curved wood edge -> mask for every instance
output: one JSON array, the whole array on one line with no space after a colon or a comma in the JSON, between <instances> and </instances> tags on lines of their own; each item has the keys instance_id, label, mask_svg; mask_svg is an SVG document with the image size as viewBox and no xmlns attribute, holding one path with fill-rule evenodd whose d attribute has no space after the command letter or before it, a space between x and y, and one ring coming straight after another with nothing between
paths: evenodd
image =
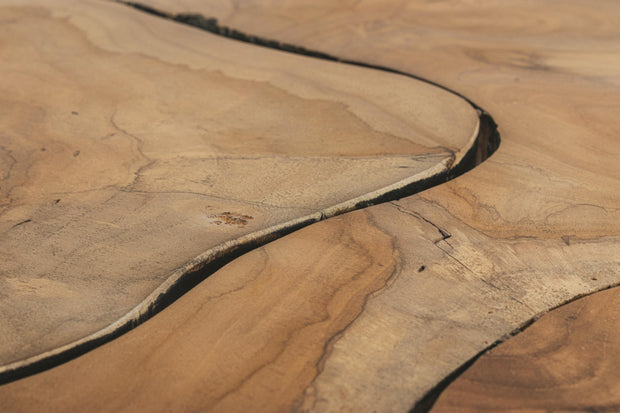
<instances>
[{"instance_id":1,"label":"curved wood edge","mask_svg":"<svg viewBox=\"0 0 620 413\"><path fill-rule=\"evenodd\" d=\"M63 411L148 411L160 409L195 411L347 411L370 411L378 400L384 406L376 411L405 411L417 397L413 392L427 387L452 364L441 362L448 352L454 362L471 352L485 340L503 334L516 321L533 316L527 302L507 301L505 292L486 279L454 269L453 259L442 254L441 249L462 243L461 228L443 227L442 220L400 202L382 204L319 222L251 252L230 263L147 322L111 342L58 367L0 387L0 398L8 409ZM546 283L555 288L546 290L557 303L577 288L572 277L559 277ZM505 280L515 297L537 290L537 273L520 282ZM502 243L497 250L509 250L512 244ZM602 285L592 282L592 290ZM362 388L363 395L353 393Z\"/></svg>"},{"instance_id":2,"label":"curved wood edge","mask_svg":"<svg viewBox=\"0 0 620 413\"><path fill-rule=\"evenodd\" d=\"M604 2L595 10L585 1L522 3L508 5L495 0L473 8L468 2L441 3L426 1L404 3L393 1L354 3L274 1L265 6L258 3L227 5L213 1L185 1L183 5L165 0L143 1L177 12L199 12L218 19L222 24L239 27L284 41L290 41L330 53L411 70L461 90L492 111L502 125L503 151L471 174L418 196L425 218L444 228L456 227L461 240L453 238L443 245L455 273L472 268L474 273L486 276L490 288L502 288L508 297L531 309L526 317L513 317L507 329L478 343L456 359L448 348L441 359L425 359L442 367L452 365L417 389L414 400L477 352L530 317L589 291L616 285L618 278L617 161L613 158L617 153L617 66L614 52L617 48L617 2ZM344 382L362 381L367 385L372 382L343 372L336 381L333 374L326 382L322 406L343 406L344 395L328 391ZM563 291L547 279L576 279L583 285ZM471 344L470 338L447 334L455 347ZM367 396L363 390L349 388L348 401ZM540 290L524 295L520 283L531 283ZM358 353L364 342L345 348ZM486 242L468 241L482 233ZM329 405L326 394L333 396L334 402Z\"/></svg>"},{"instance_id":3,"label":"curved wood edge","mask_svg":"<svg viewBox=\"0 0 620 413\"><path fill-rule=\"evenodd\" d=\"M383 67L329 57L327 60L336 60L348 65L359 66L402 75L437 86L465 100L475 109L479 119L477 127L466 146L430 169L388 186L297 219L242 236L211 248L176 270L155 290L139 304L111 325L90 335L47 352L15 362L0 367L0 384L10 382L48 369L72 359L108 342L134 328L153 316L224 265L245 253L313 223L348 212L411 195L448 181L470 170L490 156L498 148L500 139L496 123L488 113L466 98L456 92L437 84L407 73ZM297 53L299 51L276 47L276 49ZM312 56L312 52L299 53Z\"/></svg>"},{"instance_id":4,"label":"curved wood edge","mask_svg":"<svg viewBox=\"0 0 620 413\"><path fill-rule=\"evenodd\" d=\"M593 411L613 411L620 408L620 355L620 287L611 288L576 298L534 319L525 327L513 333L514 337L489 347L480 355L466 364L467 368L438 394L428 395L416 405L412 412L432 411L436 412L467 411L548 410Z\"/></svg>"}]
</instances>

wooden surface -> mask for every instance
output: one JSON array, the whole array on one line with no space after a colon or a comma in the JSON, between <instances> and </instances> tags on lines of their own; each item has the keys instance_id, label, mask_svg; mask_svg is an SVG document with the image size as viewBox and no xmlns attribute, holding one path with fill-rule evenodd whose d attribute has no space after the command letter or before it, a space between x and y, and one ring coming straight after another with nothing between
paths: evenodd
<instances>
[{"instance_id":1,"label":"wooden surface","mask_svg":"<svg viewBox=\"0 0 620 413\"><path fill-rule=\"evenodd\" d=\"M620 411L620 288L614 288L588 296L554 310L543 317L522 333L484 355L469 369L446 389L432 411L506 411L510 410L531 411Z\"/></svg>"},{"instance_id":2,"label":"wooden surface","mask_svg":"<svg viewBox=\"0 0 620 413\"><path fill-rule=\"evenodd\" d=\"M159 2L147 2L170 12L199 12L219 19L220 25L341 57L390 67L427 78L463 94L490 112L499 125L503 143L496 154L477 168L455 180L398 203L415 214L406 224L395 208L381 207L386 220L397 221L400 259L407 254L423 258L426 250L438 253L442 259L430 263L411 259L408 265L399 264L391 287L370 298L358 319L336 337L320 373L308 389L317 410L407 410L444 377L481 350L534 316L583 293L619 283L620 196L619 89L620 6L611 0L598 3L596 8L588 1L503 2L490 1L474 5L470 2L393 1L347 2L286 1L225 3L212 1ZM425 243L402 238L402 232L411 228L417 214L452 236L434 244L445 236L431 225ZM425 274L426 289L415 283L416 274Z\"/></svg>"},{"instance_id":3,"label":"wooden surface","mask_svg":"<svg viewBox=\"0 0 620 413\"><path fill-rule=\"evenodd\" d=\"M544 277L556 265L552 262L547 269L485 279L467 271L443 250L450 252L450 245L462 245L462 228L450 228L450 238L444 240L437 227L424 219L429 216L422 203L409 200L372 207L314 224L247 254L224 267L146 323L115 340L61 366L0 387L0 399L9 411L288 411L407 411L426 389L435 384L459 364L535 313L583 290L593 290L611 279L587 280L580 276ZM528 240L505 241L483 254L494 258L494 266L510 260L517 265L519 257L506 251L548 248L544 242L528 245ZM579 246L564 247L548 249L548 257L562 255L567 259L566 268L580 266ZM489 239L479 235L470 248L487 244ZM611 252L603 250L599 258Z\"/></svg>"},{"instance_id":4,"label":"wooden surface","mask_svg":"<svg viewBox=\"0 0 620 413\"><path fill-rule=\"evenodd\" d=\"M417 80L379 71L296 56L231 41L113 3L85 1L1 1L0 122L0 283L4 292L0 300L0 372L8 371L109 333L139 318L176 280L240 244L267 239L271 234L352 208L357 202L422 179L440 175L458 164L478 134L477 112L462 98Z\"/></svg>"},{"instance_id":5,"label":"wooden surface","mask_svg":"<svg viewBox=\"0 0 620 413\"><path fill-rule=\"evenodd\" d=\"M588 2L487 2L473 6L467 2L396 2L344 3L298 2L241 3L221 13L207 13L243 31L417 74L461 92L494 115L502 134L502 145L493 157L461 177L417 195L314 224L244 256L222 269L154 318L119 339L59 367L0 387L0 399L13 410L176 409L244 410L248 405L260 410L355 411L407 411L450 372L497 340L506 338L528 320L580 294L591 292L620 282L618 244L620 240L619 125L618 5L602 1L595 9Z\"/></svg>"},{"instance_id":6,"label":"wooden surface","mask_svg":"<svg viewBox=\"0 0 620 413\"><path fill-rule=\"evenodd\" d=\"M356 213L344 226L325 221L288 236L285 243L275 242L241 257L219 271L146 323L116 340L73 361L43 373L0 387L0 399L8 410L47 411L238 411L283 411L293 405L316 374L331 337L344 329L361 312L368 297L386 286L395 269L391 237L373 226L367 213ZM365 249L368 244L374 245L372 250ZM56 397L60 388L63 397Z\"/></svg>"}]
</instances>

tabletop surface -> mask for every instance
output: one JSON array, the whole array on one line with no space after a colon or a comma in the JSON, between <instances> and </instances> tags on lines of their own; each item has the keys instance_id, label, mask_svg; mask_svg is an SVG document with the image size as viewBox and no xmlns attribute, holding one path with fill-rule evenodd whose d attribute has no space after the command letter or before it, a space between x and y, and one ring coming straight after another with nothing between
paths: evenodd
<instances>
[{"instance_id":1,"label":"tabletop surface","mask_svg":"<svg viewBox=\"0 0 620 413\"><path fill-rule=\"evenodd\" d=\"M558 1L416 2L249 1L245 2L142 0L142 7L107 1L1 1L0 96L6 103L0 122L1 207L0 330L10 339L0 342L4 376L0 399L14 410L41 410L385 411L436 410L519 408L615 409L620 403L615 354L618 347L617 288L620 278L620 139L620 6L615 2ZM370 65L366 67L279 51L228 39L233 31L285 49L288 45ZM497 150L480 164L469 157L492 128L495 121L502 139ZM233 260L188 291L186 277L206 278L210 266L227 253ZM537 370L536 387L549 391L526 399L523 383ZM177 299L155 316L152 307L169 291ZM106 341L103 345L55 368L54 355L72 358ZM450 172L469 161L468 172L456 177ZM198 21L223 37L186 24ZM562 394L591 394L597 397L573 399ZM583 369L579 359L601 361ZM133 330L113 340L108 339L143 321ZM565 400L565 405L544 404L551 398ZM580 358L578 348L587 346L589 358ZM397 189L398 199L381 198ZM512 371L510 378L491 371Z\"/></svg>"}]
</instances>

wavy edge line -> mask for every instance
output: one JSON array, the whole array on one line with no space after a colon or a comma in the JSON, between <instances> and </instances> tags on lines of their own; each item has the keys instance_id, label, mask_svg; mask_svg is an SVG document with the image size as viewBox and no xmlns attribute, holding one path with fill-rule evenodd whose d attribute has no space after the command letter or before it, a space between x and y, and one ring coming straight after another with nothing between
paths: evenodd
<instances>
[{"instance_id":1,"label":"wavy edge line","mask_svg":"<svg viewBox=\"0 0 620 413\"><path fill-rule=\"evenodd\" d=\"M620 288L620 282L616 282L607 285L601 286L591 291L578 294L567 300L553 307L538 313L522 323L514 329L501 337L477 353L472 357L453 370L423 394L409 411L409 413L426 413L432 410L432 409L443 393L456 380L471 367L480 358L495 348L524 332L541 318L547 314L581 299L611 289Z\"/></svg>"},{"instance_id":2,"label":"wavy edge line","mask_svg":"<svg viewBox=\"0 0 620 413\"><path fill-rule=\"evenodd\" d=\"M342 214L415 194L448 181L472 169L493 154L499 146L500 138L497 125L489 114L464 96L448 88L417 76L386 67L340 59L330 55L250 35L224 27L215 25L219 32L189 23L178 17L188 15L171 15L136 3L119 0L111 1L135 8L141 11L188 25L228 38L286 52L402 75L437 87L464 100L474 108L478 116L478 122L466 145L434 166L421 172L390 185L310 214L227 241L209 249L172 272L164 282L135 307L110 325L82 338L40 354L0 366L0 385L15 381L52 368L78 357L120 336L141 324L165 308L222 267L242 255L311 224Z\"/></svg>"}]
</instances>

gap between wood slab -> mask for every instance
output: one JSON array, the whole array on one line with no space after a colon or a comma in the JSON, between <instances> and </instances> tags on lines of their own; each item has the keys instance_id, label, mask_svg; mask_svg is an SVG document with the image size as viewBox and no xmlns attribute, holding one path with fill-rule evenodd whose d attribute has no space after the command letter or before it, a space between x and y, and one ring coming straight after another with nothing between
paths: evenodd
<instances>
[{"instance_id":1,"label":"gap between wood slab","mask_svg":"<svg viewBox=\"0 0 620 413\"><path fill-rule=\"evenodd\" d=\"M511 338L525 331L544 315L566 305L583 298L610 289L615 288L620 286L620 282L598 290L583 294L578 295L554 307L540 313L528 320L508 334L497 340L468 360L443 379L427 392L411 409L409 413L426 413L432 410L434 405L445 390L457 379L464 373L481 357L490 351Z\"/></svg>"},{"instance_id":2,"label":"gap between wood slab","mask_svg":"<svg viewBox=\"0 0 620 413\"><path fill-rule=\"evenodd\" d=\"M116 1L151 14L205 30L225 37L296 54L397 74L428 83L463 99L475 109L479 119L479 129L466 150L453 153L452 158L423 176L415 176L374 192L363 195L357 198L325 209L316 213L254 233L211 249L185 265L177 271L145 300L123 317L107 327L79 340L31 358L12 363L0 372L0 384L16 380L59 365L106 343L132 329L157 313L226 264L245 253L313 223L333 216L411 195L445 182L470 170L485 160L498 148L500 139L496 124L490 115L467 98L445 87L410 74L385 67L345 60L329 55L243 33L234 29L218 25L216 19L208 19L198 15L171 15L136 3Z\"/></svg>"}]
</instances>

